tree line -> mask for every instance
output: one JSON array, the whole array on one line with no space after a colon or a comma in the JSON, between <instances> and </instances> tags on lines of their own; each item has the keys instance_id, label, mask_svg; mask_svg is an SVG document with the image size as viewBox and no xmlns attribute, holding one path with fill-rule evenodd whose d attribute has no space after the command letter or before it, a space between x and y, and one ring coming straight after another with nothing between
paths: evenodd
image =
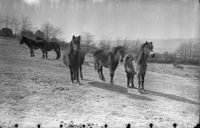
<instances>
[{"instance_id":1,"label":"tree line","mask_svg":"<svg viewBox=\"0 0 200 128\"><path fill-rule=\"evenodd\" d=\"M13 16L1 15L0 13L0 34L1 36L16 37L21 35L25 35L31 37L39 36L40 37L49 41L53 39L54 40L60 37L63 33L63 32L60 28L55 26L52 24L48 22L43 24L39 29L33 26L33 25L29 17L25 17L17 18Z\"/></svg>"},{"instance_id":2,"label":"tree line","mask_svg":"<svg viewBox=\"0 0 200 128\"><path fill-rule=\"evenodd\" d=\"M44 23L40 28L34 27L29 17L21 17L21 19L19 19L15 17L11 17L3 15L0 14L0 36L2 36L15 37L20 38L21 35L30 36L28 37L34 38L39 37L48 41L56 41L60 45L62 49L66 49L69 45L65 41L60 39L61 35L62 37L63 32L60 28L48 22ZM195 42L191 40L180 44L180 45L176 51L172 53L165 52L163 53L156 53L156 57L152 59L149 59L149 62L164 63L174 63L191 64L200 65L200 44L199 42ZM98 43L94 41L94 35L88 32L83 32L85 33L81 33L82 41L82 49L86 50L89 52L93 52L99 47L110 51L114 44L115 45L124 45L127 53L130 52L136 54L141 45L143 41L139 40L118 39L114 40L102 40L98 41Z\"/></svg>"}]
</instances>

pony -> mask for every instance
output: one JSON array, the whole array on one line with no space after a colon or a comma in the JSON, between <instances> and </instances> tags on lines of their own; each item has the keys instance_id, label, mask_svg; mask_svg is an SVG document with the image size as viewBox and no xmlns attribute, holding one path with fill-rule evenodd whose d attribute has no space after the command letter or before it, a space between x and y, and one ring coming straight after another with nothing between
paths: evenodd
<instances>
[{"instance_id":1,"label":"pony","mask_svg":"<svg viewBox=\"0 0 200 128\"><path fill-rule=\"evenodd\" d=\"M139 93L143 93L144 91L144 81L147 68L147 61L148 57L153 58L155 57L155 53L153 51L153 44L152 42L148 42L146 41L141 47L134 58L134 60L132 61L136 75L137 75L138 83L139 87L138 85L138 91Z\"/></svg>"},{"instance_id":2,"label":"pony","mask_svg":"<svg viewBox=\"0 0 200 128\"><path fill-rule=\"evenodd\" d=\"M93 55L94 61L94 68L98 73L99 77L102 81L106 81L105 80L103 73L103 67L108 68L110 72L110 83L113 84L114 73L118 65L119 61L122 62L123 62L124 54L125 53L124 46L116 46L118 47L114 47L110 52L106 50L102 49L99 49L95 51Z\"/></svg>"},{"instance_id":3,"label":"pony","mask_svg":"<svg viewBox=\"0 0 200 128\"><path fill-rule=\"evenodd\" d=\"M48 57L48 51L54 50L55 51L57 55L56 59L59 59L61 57L61 53L60 46L58 43L51 41L49 42L40 37L36 37L36 40L47 42L46 43L44 47L44 55L43 53L44 56L42 57L47 59Z\"/></svg>"},{"instance_id":4,"label":"pony","mask_svg":"<svg viewBox=\"0 0 200 128\"><path fill-rule=\"evenodd\" d=\"M74 83L74 80L77 80L77 83L80 84L79 75L79 71L81 63L80 58L81 58L80 55L81 57L80 50L81 52L80 46L81 36L77 36L77 37L73 35L72 40L71 40L69 49L66 50L63 56L63 60L62 58L64 64L68 67L69 67L70 71L71 78L71 82Z\"/></svg>"},{"instance_id":5,"label":"pony","mask_svg":"<svg viewBox=\"0 0 200 128\"><path fill-rule=\"evenodd\" d=\"M43 54L43 59L44 57L45 49L44 48L46 44L46 42L42 40L35 40L26 36L22 36L21 41L20 39L20 44L24 44L24 43L29 47L30 51L30 56L32 57L36 56L34 54L34 50L41 49L41 50Z\"/></svg>"},{"instance_id":6,"label":"pony","mask_svg":"<svg viewBox=\"0 0 200 128\"><path fill-rule=\"evenodd\" d=\"M132 63L135 57L132 53L129 53L125 55L124 60L124 66L126 74L127 80L127 87L129 88L130 87L135 88L134 85L134 75L136 74L133 63ZM131 86L128 85L132 84L131 85Z\"/></svg>"}]
</instances>

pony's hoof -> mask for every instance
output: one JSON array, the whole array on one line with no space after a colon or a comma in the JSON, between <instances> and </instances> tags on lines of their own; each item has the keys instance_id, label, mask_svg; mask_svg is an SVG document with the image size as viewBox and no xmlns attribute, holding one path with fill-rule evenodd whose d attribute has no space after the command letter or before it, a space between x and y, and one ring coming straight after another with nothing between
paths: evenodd
<instances>
[{"instance_id":1,"label":"pony's hoof","mask_svg":"<svg viewBox=\"0 0 200 128\"><path fill-rule=\"evenodd\" d=\"M127 86L127 88L132 88L132 86Z\"/></svg>"},{"instance_id":2,"label":"pony's hoof","mask_svg":"<svg viewBox=\"0 0 200 128\"><path fill-rule=\"evenodd\" d=\"M145 89L144 88L141 90L144 94L145 93Z\"/></svg>"},{"instance_id":3,"label":"pony's hoof","mask_svg":"<svg viewBox=\"0 0 200 128\"><path fill-rule=\"evenodd\" d=\"M81 85L81 83L79 82L77 82L76 85Z\"/></svg>"},{"instance_id":4,"label":"pony's hoof","mask_svg":"<svg viewBox=\"0 0 200 128\"><path fill-rule=\"evenodd\" d=\"M105 79L100 79L103 81L105 81Z\"/></svg>"},{"instance_id":5,"label":"pony's hoof","mask_svg":"<svg viewBox=\"0 0 200 128\"><path fill-rule=\"evenodd\" d=\"M76 85L81 85L81 83L76 83Z\"/></svg>"}]
</instances>

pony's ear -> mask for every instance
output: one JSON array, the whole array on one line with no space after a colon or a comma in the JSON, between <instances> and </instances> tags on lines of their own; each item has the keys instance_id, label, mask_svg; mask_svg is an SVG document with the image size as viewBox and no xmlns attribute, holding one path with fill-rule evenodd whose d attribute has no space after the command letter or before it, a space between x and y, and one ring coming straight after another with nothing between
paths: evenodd
<instances>
[{"instance_id":1,"label":"pony's ear","mask_svg":"<svg viewBox=\"0 0 200 128\"><path fill-rule=\"evenodd\" d=\"M78 37L79 41L81 38L80 34Z\"/></svg>"},{"instance_id":2,"label":"pony's ear","mask_svg":"<svg viewBox=\"0 0 200 128\"><path fill-rule=\"evenodd\" d=\"M147 40L145 43L146 44L148 44Z\"/></svg>"},{"instance_id":3,"label":"pony's ear","mask_svg":"<svg viewBox=\"0 0 200 128\"><path fill-rule=\"evenodd\" d=\"M75 36L74 34L72 38L73 38L74 40Z\"/></svg>"}]
</instances>

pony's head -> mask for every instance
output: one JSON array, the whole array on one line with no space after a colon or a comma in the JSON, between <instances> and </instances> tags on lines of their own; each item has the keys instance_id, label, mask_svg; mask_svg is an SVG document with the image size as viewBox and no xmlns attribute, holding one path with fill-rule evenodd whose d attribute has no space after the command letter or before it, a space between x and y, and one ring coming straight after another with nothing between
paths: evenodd
<instances>
[{"instance_id":1,"label":"pony's head","mask_svg":"<svg viewBox=\"0 0 200 128\"><path fill-rule=\"evenodd\" d=\"M75 52L80 50L80 46L81 36L77 36L77 37L73 35L71 42L71 46L70 44L72 50Z\"/></svg>"},{"instance_id":2,"label":"pony's head","mask_svg":"<svg viewBox=\"0 0 200 128\"><path fill-rule=\"evenodd\" d=\"M120 58L120 62L124 62L123 61L125 54L125 50L124 46L118 46L114 48L113 51L116 55L117 53Z\"/></svg>"},{"instance_id":3,"label":"pony's head","mask_svg":"<svg viewBox=\"0 0 200 128\"><path fill-rule=\"evenodd\" d=\"M134 55L131 53L129 53L125 55L124 59L124 63L130 62L134 60Z\"/></svg>"},{"instance_id":4,"label":"pony's head","mask_svg":"<svg viewBox=\"0 0 200 128\"><path fill-rule=\"evenodd\" d=\"M155 53L153 51L153 43L152 42L148 42L146 41L142 46L144 50L145 54L147 54L149 57L154 58L155 57Z\"/></svg>"},{"instance_id":5,"label":"pony's head","mask_svg":"<svg viewBox=\"0 0 200 128\"><path fill-rule=\"evenodd\" d=\"M20 40L20 44L26 43L25 42L25 37L23 35L22 38Z\"/></svg>"}]
</instances>

